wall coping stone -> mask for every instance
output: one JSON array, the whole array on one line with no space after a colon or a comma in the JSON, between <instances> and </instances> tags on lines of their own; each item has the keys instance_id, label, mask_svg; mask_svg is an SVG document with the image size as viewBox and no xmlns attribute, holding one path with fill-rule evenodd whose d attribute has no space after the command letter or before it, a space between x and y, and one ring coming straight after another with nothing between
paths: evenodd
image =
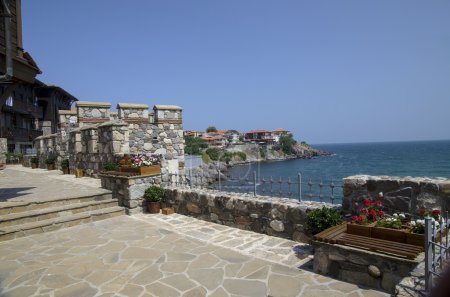
<instances>
[{"instance_id":1,"label":"wall coping stone","mask_svg":"<svg viewBox=\"0 0 450 297\"><path fill-rule=\"evenodd\" d=\"M116 126L128 126L129 124L120 120L115 120L117 121L110 121L103 123L97 126L99 127Z\"/></svg>"},{"instance_id":2,"label":"wall coping stone","mask_svg":"<svg viewBox=\"0 0 450 297\"><path fill-rule=\"evenodd\" d=\"M355 176L351 176L343 178L343 181L359 180L363 182L370 181L396 180L403 182L414 182L421 183L419 182L437 183L449 181L450 183L450 179L443 177L429 178L431 177L417 177L407 176L403 177L393 176L382 176L360 175L353 175Z\"/></svg>"},{"instance_id":3,"label":"wall coping stone","mask_svg":"<svg viewBox=\"0 0 450 297\"><path fill-rule=\"evenodd\" d=\"M111 107L111 103L105 102L99 102L83 101L79 101L76 103L77 107L96 107L109 108Z\"/></svg>"},{"instance_id":4,"label":"wall coping stone","mask_svg":"<svg viewBox=\"0 0 450 297\"><path fill-rule=\"evenodd\" d=\"M161 175L160 173L156 174L141 175L129 176L120 176L112 174L103 173L99 173L98 176L101 177L108 178L112 178L126 180L132 180L144 178L151 177L159 176Z\"/></svg>"},{"instance_id":5,"label":"wall coping stone","mask_svg":"<svg viewBox=\"0 0 450 297\"><path fill-rule=\"evenodd\" d=\"M147 109L150 107L146 104L136 104L122 103L118 103L117 105L117 109L129 108L136 109Z\"/></svg>"},{"instance_id":6,"label":"wall coping stone","mask_svg":"<svg viewBox=\"0 0 450 297\"><path fill-rule=\"evenodd\" d=\"M153 109L156 110L182 110L182 107L174 105L155 105Z\"/></svg>"},{"instance_id":7,"label":"wall coping stone","mask_svg":"<svg viewBox=\"0 0 450 297\"><path fill-rule=\"evenodd\" d=\"M76 128L70 131L68 132L71 133L79 133L81 130L81 128Z\"/></svg>"},{"instance_id":8,"label":"wall coping stone","mask_svg":"<svg viewBox=\"0 0 450 297\"><path fill-rule=\"evenodd\" d=\"M59 110L58 113L60 115L77 115L77 111L75 110Z\"/></svg>"},{"instance_id":9,"label":"wall coping stone","mask_svg":"<svg viewBox=\"0 0 450 297\"><path fill-rule=\"evenodd\" d=\"M99 125L87 125L89 126L84 126L78 129L81 131L96 129L97 129Z\"/></svg>"}]
</instances>

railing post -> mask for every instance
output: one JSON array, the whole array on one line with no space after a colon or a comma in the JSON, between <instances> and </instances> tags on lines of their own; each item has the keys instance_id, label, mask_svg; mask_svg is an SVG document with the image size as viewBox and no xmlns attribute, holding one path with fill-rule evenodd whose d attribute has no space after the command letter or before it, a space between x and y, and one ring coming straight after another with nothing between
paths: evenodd
<instances>
[{"instance_id":1,"label":"railing post","mask_svg":"<svg viewBox=\"0 0 450 297\"><path fill-rule=\"evenodd\" d=\"M189 169L189 188L192 189L192 171L193 170Z\"/></svg>"},{"instance_id":2,"label":"railing post","mask_svg":"<svg viewBox=\"0 0 450 297\"><path fill-rule=\"evenodd\" d=\"M432 221L430 217L426 217L425 220L425 234L424 238L425 242L425 288L426 292L430 292L432 287L432 273L431 273L433 262L433 251L432 236L433 238L432 229Z\"/></svg>"},{"instance_id":3,"label":"railing post","mask_svg":"<svg viewBox=\"0 0 450 297\"><path fill-rule=\"evenodd\" d=\"M253 174L253 180L254 186L253 193L256 198L257 185L256 180L256 171L254 171Z\"/></svg>"},{"instance_id":4,"label":"railing post","mask_svg":"<svg viewBox=\"0 0 450 297\"><path fill-rule=\"evenodd\" d=\"M301 203L302 199L302 195L301 190L302 188L301 183L302 177L301 173L298 173L298 198Z\"/></svg>"}]
</instances>

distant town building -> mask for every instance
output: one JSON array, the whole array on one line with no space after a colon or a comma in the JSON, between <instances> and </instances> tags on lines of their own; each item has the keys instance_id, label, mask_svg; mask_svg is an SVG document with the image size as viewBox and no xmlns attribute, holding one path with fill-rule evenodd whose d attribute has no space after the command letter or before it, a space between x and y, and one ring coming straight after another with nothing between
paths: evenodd
<instances>
[{"instance_id":1,"label":"distant town building","mask_svg":"<svg viewBox=\"0 0 450 297\"><path fill-rule=\"evenodd\" d=\"M272 135L272 132L266 130L260 129L256 129L258 130L253 130L246 133L245 134L245 141L249 142L253 142L263 144L269 144L274 142L274 139Z\"/></svg>"},{"instance_id":2,"label":"distant town building","mask_svg":"<svg viewBox=\"0 0 450 297\"><path fill-rule=\"evenodd\" d=\"M289 134L291 132L283 128L279 128L272 131L272 135L274 139L274 142L278 143L281 136L285 136Z\"/></svg>"}]
</instances>

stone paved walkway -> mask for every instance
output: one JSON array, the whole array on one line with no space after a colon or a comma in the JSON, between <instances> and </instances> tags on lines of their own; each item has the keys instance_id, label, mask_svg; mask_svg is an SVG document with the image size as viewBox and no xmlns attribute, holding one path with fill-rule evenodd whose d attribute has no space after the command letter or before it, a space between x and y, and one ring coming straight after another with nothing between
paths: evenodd
<instances>
[{"instance_id":1,"label":"stone paved walkway","mask_svg":"<svg viewBox=\"0 0 450 297\"><path fill-rule=\"evenodd\" d=\"M50 171L42 169L33 169L24 167L21 165L7 165L6 169L0 171L0 202L12 202L38 200L43 198L47 199L66 198L77 196L96 195L104 193L110 193L110 191L101 188L100 180L87 177L77 178L73 175L64 175L58 170Z\"/></svg>"},{"instance_id":2,"label":"stone paved walkway","mask_svg":"<svg viewBox=\"0 0 450 297\"><path fill-rule=\"evenodd\" d=\"M135 217L124 216L44 234L40 234L0 243L0 296L56 296L204 296L324 296L388 296L380 292L362 289L352 284L342 282L294 267L290 264L280 264L260 258L263 254L255 252L265 246L272 249L275 256L278 247L280 258L292 242L258 234L254 237L259 243L247 248L241 245L227 244L231 239L213 243L215 238L230 236L237 238L241 231L221 226L204 226L200 228L218 230L211 233L218 235L204 240L189 231L189 226L194 227L193 219L178 215L170 219L162 218L162 215L143 215ZM248 234L242 234L243 241L248 241L252 236ZM177 229L175 220L182 222ZM198 221L199 227L205 222Z\"/></svg>"}]
</instances>

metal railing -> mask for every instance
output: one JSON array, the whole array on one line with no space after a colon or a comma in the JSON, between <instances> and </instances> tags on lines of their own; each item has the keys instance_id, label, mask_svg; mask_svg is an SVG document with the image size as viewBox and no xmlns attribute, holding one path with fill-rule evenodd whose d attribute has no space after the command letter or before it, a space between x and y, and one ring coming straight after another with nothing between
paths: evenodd
<instances>
[{"instance_id":1,"label":"metal railing","mask_svg":"<svg viewBox=\"0 0 450 297\"><path fill-rule=\"evenodd\" d=\"M313 201L334 203L342 203L342 182L335 180L323 180L314 181L310 179L304 179L300 172L296 176L290 177L273 176L267 177L258 176L255 170L250 176L237 176L225 175L218 173L216 177L212 178L201 173L194 173L190 171L186 174L169 174L169 180L168 185L173 186L190 188L209 189L227 192L248 194L255 196L268 196L295 199L299 201Z\"/></svg>"},{"instance_id":2,"label":"metal railing","mask_svg":"<svg viewBox=\"0 0 450 297\"><path fill-rule=\"evenodd\" d=\"M433 222L431 217L426 217L425 220L425 289L424 296L430 293L433 286L434 277L441 278L444 266L449 259L449 245L448 230L449 226L448 215L448 211L445 211L444 216L444 224L441 221L438 229ZM439 239L436 239L439 231Z\"/></svg>"}]
</instances>

